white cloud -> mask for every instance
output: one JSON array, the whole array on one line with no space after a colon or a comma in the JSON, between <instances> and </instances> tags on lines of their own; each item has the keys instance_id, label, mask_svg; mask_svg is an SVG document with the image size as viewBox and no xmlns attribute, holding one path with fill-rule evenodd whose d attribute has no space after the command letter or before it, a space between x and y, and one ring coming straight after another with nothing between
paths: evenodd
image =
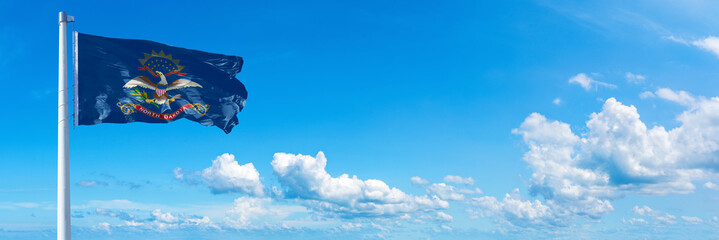
<instances>
[{"instance_id":1,"label":"white cloud","mask_svg":"<svg viewBox=\"0 0 719 240\"><path fill-rule=\"evenodd\" d=\"M715 216L714 215L711 219L706 221L709 225L711 225L715 227L719 227L719 217Z\"/></svg>"},{"instance_id":2,"label":"white cloud","mask_svg":"<svg viewBox=\"0 0 719 240\"><path fill-rule=\"evenodd\" d=\"M151 210L159 208L166 208L166 205L152 204L146 204L134 202L124 199L117 199L113 200L90 200L87 204L81 205L74 205L70 207L73 209L94 209L98 208L105 209L122 209L127 210L132 209L147 210Z\"/></svg>"},{"instance_id":3,"label":"white cloud","mask_svg":"<svg viewBox=\"0 0 719 240\"><path fill-rule=\"evenodd\" d=\"M511 193L507 193L503 200L499 201L496 197L486 196L472 199L471 203L477 207L479 211L475 213L470 211L470 214L476 214L482 217L497 217L496 219L510 224L514 226L527 227L537 226L564 225L550 207L543 204L538 200L531 201L527 200L522 200L517 188Z\"/></svg>"},{"instance_id":4,"label":"white cloud","mask_svg":"<svg viewBox=\"0 0 719 240\"><path fill-rule=\"evenodd\" d=\"M437 219L442 220L440 221L452 222L454 220L452 216L446 213L439 211L437 213Z\"/></svg>"},{"instance_id":5,"label":"white cloud","mask_svg":"<svg viewBox=\"0 0 719 240\"><path fill-rule=\"evenodd\" d=\"M466 197L462 194L456 192L456 188L453 186L447 185L444 183L435 183L427 187L427 191L432 194L434 194L440 197L441 199L446 200L462 200Z\"/></svg>"},{"instance_id":6,"label":"white cloud","mask_svg":"<svg viewBox=\"0 0 719 240\"><path fill-rule=\"evenodd\" d=\"M192 226L199 227L202 229L206 229L211 228L220 230L220 227L212 222L210 218L206 216L205 216L201 218L190 218L186 219L184 223L182 225Z\"/></svg>"},{"instance_id":7,"label":"white cloud","mask_svg":"<svg viewBox=\"0 0 719 240\"><path fill-rule=\"evenodd\" d=\"M293 205L284 205L279 203L271 198L263 197L256 197L244 196L235 199L231 209L227 211L224 220L224 225L233 229L256 229L267 228L276 229L290 227L286 221L287 217L294 214L305 214L309 212L305 207Z\"/></svg>"},{"instance_id":8,"label":"white cloud","mask_svg":"<svg viewBox=\"0 0 719 240\"><path fill-rule=\"evenodd\" d=\"M680 105L689 106L696 104L696 98L695 98L690 94L684 91L674 91L670 89L666 88L659 88L655 93L658 97L666 100L680 104Z\"/></svg>"},{"instance_id":9,"label":"white cloud","mask_svg":"<svg viewBox=\"0 0 719 240\"><path fill-rule=\"evenodd\" d=\"M213 193L217 194L224 193L242 193L254 196L264 196L264 186L260 180L259 173L251 162L240 166L233 155L227 153L217 157L212 163L212 166L203 170L201 176Z\"/></svg>"},{"instance_id":10,"label":"white cloud","mask_svg":"<svg viewBox=\"0 0 719 240\"><path fill-rule=\"evenodd\" d=\"M251 221L265 215L269 214L270 212L267 207L272 199L266 198L242 197L235 199L232 209L227 212L231 217L226 218L225 220L232 228L239 229L246 229L257 226L251 223Z\"/></svg>"},{"instance_id":11,"label":"white cloud","mask_svg":"<svg viewBox=\"0 0 719 240\"><path fill-rule=\"evenodd\" d=\"M673 36L669 36L664 38L681 44L688 45L692 45L700 49L710 52L719 58L719 38L714 36L710 36L703 39L695 40L691 42L685 39Z\"/></svg>"},{"instance_id":12,"label":"white cloud","mask_svg":"<svg viewBox=\"0 0 719 240\"><path fill-rule=\"evenodd\" d=\"M184 173L182 169L183 168L177 167L173 170L174 178L177 180L183 180L184 178Z\"/></svg>"},{"instance_id":13,"label":"white cloud","mask_svg":"<svg viewBox=\"0 0 719 240\"><path fill-rule=\"evenodd\" d=\"M688 45L689 45L689 42L686 40L682 38L676 37L672 35L664 38L681 44Z\"/></svg>"},{"instance_id":14,"label":"white cloud","mask_svg":"<svg viewBox=\"0 0 719 240\"><path fill-rule=\"evenodd\" d=\"M560 105L562 101L561 100L560 98L556 98L551 102L555 105Z\"/></svg>"},{"instance_id":15,"label":"white cloud","mask_svg":"<svg viewBox=\"0 0 719 240\"><path fill-rule=\"evenodd\" d=\"M48 202L0 202L0 209L6 209L11 210L23 208L37 208L49 210L53 210L56 209L56 205L54 203Z\"/></svg>"},{"instance_id":16,"label":"white cloud","mask_svg":"<svg viewBox=\"0 0 719 240\"><path fill-rule=\"evenodd\" d=\"M89 181L84 180L77 182L77 185L83 187L101 186L107 186L107 184L106 182L98 181L93 181L95 180Z\"/></svg>"},{"instance_id":17,"label":"white cloud","mask_svg":"<svg viewBox=\"0 0 719 240\"><path fill-rule=\"evenodd\" d=\"M640 99L645 99L652 98L656 97L656 95L650 91L645 91L639 94Z\"/></svg>"},{"instance_id":18,"label":"white cloud","mask_svg":"<svg viewBox=\"0 0 719 240\"><path fill-rule=\"evenodd\" d=\"M646 76L640 75L641 74L636 74L629 72L628 71L625 75L626 78L629 83L637 84L641 84L642 83L646 80Z\"/></svg>"},{"instance_id":19,"label":"white cloud","mask_svg":"<svg viewBox=\"0 0 719 240\"><path fill-rule=\"evenodd\" d=\"M319 152L316 157L283 153L276 153L271 164L282 186L286 188L286 197L298 199L304 204L319 214L349 217L380 216L395 216L407 213L449 208L449 203L435 196L415 196L407 194L396 188L391 188L382 181L374 179L362 180L354 176L343 174L338 177L332 177L325 169L327 161L323 153Z\"/></svg>"},{"instance_id":20,"label":"white cloud","mask_svg":"<svg viewBox=\"0 0 719 240\"><path fill-rule=\"evenodd\" d=\"M174 216L170 213L168 212L164 213L160 210L162 209L156 209L151 212L152 219L165 223L174 223L178 221L178 218Z\"/></svg>"},{"instance_id":21,"label":"white cloud","mask_svg":"<svg viewBox=\"0 0 719 240\"><path fill-rule=\"evenodd\" d=\"M420 185L424 185L429 184L429 181L420 177L416 176L414 176L410 178L410 179L413 184Z\"/></svg>"},{"instance_id":22,"label":"white cloud","mask_svg":"<svg viewBox=\"0 0 719 240\"><path fill-rule=\"evenodd\" d=\"M173 213L164 211L160 209L155 209L151 211L147 210L132 209L140 215L149 215L149 217L135 216L125 211L118 209L111 210L109 209L96 209L89 214L115 218L122 220L123 224L113 225L109 224L100 226L95 226L95 228L103 228L100 230L111 229L117 229L137 231L137 230L157 232L165 232L172 229L215 229L219 230L220 226L212 222L210 218L206 216L186 215L182 213Z\"/></svg>"},{"instance_id":23,"label":"white cloud","mask_svg":"<svg viewBox=\"0 0 719 240\"><path fill-rule=\"evenodd\" d=\"M719 185L715 184L711 182L707 182L702 186L705 188L715 190L719 190Z\"/></svg>"},{"instance_id":24,"label":"white cloud","mask_svg":"<svg viewBox=\"0 0 719 240\"><path fill-rule=\"evenodd\" d=\"M645 206L641 207L635 206L631 211L638 215L651 217L663 224L676 224L676 217L670 214L666 213L656 210L649 208L651 207Z\"/></svg>"},{"instance_id":25,"label":"white cloud","mask_svg":"<svg viewBox=\"0 0 719 240\"><path fill-rule=\"evenodd\" d=\"M648 225L648 222L645 220L641 218L631 218L626 220L623 218L622 217L622 222L626 224L634 225L638 225L643 226Z\"/></svg>"},{"instance_id":26,"label":"white cloud","mask_svg":"<svg viewBox=\"0 0 719 240\"><path fill-rule=\"evenodd\" d=\"M425 187L425 188L428 193L432 195L436 195L440 198L444 200L452 200L457 201L465 199L465 195L480 194L484 192L478 188L471 189L463 188L459 188L443 183L434 183Z\"/></svg>"},{"instance_id":27,"label":"white cloud","mask_svg":"<svg viewBox=\"0 0 719 240\"><path fill-rule=\"evenodd\" d=\"M692 44L693 45L700 48L701 49L711 52L717 56L718 58L719 56L719 38L712 36L710 36L704 39L693 41Z\"/></svg>"},{"instance_id":28,"label":"white cloud","mask_svg":"<svg viewBox=\"0 0 719 240\"><path fill-rule=\"evenodd\" d=\"M472 177L468 177L464 178L460 176L450 175L448 175L443 178L444 182L458 184L472 185L474 184L474 180Z\"/></svg>"},{"instance_id":29,"label":"white cloud","mask_svg":"<svg viewBox=\"0 0 719 240\"><path fill-rule=\"evenodd\" d=\"M122 220L130 221L136 218L135 217L135 216L125 211L119 210L110 210L106 209L96 208L94 212L91 212L91 214L102 216L114 217L118 218Z\"/></svg>"},{"instance_id":30,"label":"white cloud","mask_svg":"<svg viewBox=\"0 0 719 240\"><path fill-rule=\"evenodd\" d=\"M137 222L133 220L134 221L126 221L124 222L126 226L135 227L141 226L145 224L142 222Z\"/></svg>"},{"instance_id":31,"label":"white cloud","mask_svg":"<svg viewBox=\"0 0 719 240\"><path fill-rule=\"evenodd\" d=\"M683 216L681 216L681 219L686 223L684 224L691 225L695 225L703 223L703 220L697 217Z\"/></svg>"},{"instance_id":32,"label":"white cloud","mask_svg":"<svg viewBox=\"0 0 719 240\"><path fill-rule=\"evenodd\" d=\"M174 179L186 184L191 185L196 185L201 183L202 182L200 178L200 172L189 172L179 167L176 167L173 171Z\"/></svg>"},{"instance_id":33,"label":"white cloud","mask_svg":"<svg viewBox=\"0 0 719 240\"><path fill-rule=\"evenodd\" d=\"M649 128L641 121L636 107L624 105L611 97L605 102L601 112L591 114L586 124L587 131L578 135L573 132L568 124L549 120L539 113L532 113L513 133L521 135L529 149L522 158L533 172L530 179L530 194L541 195L546 201L542 204L550 209L546 212L566 217L584 216L596 219L614 210L610 201L631 193L656 195L692 193L695 187L692 181L705 179L716 174L719 164L716 160L719 152L719 98L697 98L692 107L677 117L678 127L667 131L662 125ZM657 217L657 220L669 224L676 221L671 215ZM488 196L485 201L493 202Z\"/></svg>"},{"instance_id":34,"label":"white cloud","mask_svg":"<svg viewBox=\"0 0 719 240\"><path fill-rule=\"evenodd\" d=\"M111 229L111 225L109 223L105 222L101 222L91 228L98 231L104 231L110 234L112 233Z\"/></svg>"},{"instance_id":35,"label":"white cloud","mask_svg":"<svg viewBox=\"0 0 719 240\"><path fill-rule=\"evenodd\" d=\"M598 86L601 86L609 88L614 88L618 87L616 85L603 82L595 80L588 76L584 73L580 73L576 75L569 79L570 84L574 83L579 85L586 90L589 90Z\"/></svg>"},{"instance_id":36,"label":"white cloud","mask_svg":"<svg viewBox=\"0 0 719 240\"><path fill-rule=\"evenodd\" d=\"M340 228L341 229L345 231L354 231L359 230L362 226L362 224L360 223L356 223L348 222L346 223L341 225Z\"/></svg>"},{"instance_id":37,"label":"white cloud","mask_svg":"<svg viewBox=\"0 0 719 240\"><path fill-rule=\"evenodd\" d=\"M446 225L441 225L441 229L445 231L451 231L454 230L450 227Z\"/></svg>"},{"instance_id":38,"label":"white cloud","mask_svg":"<svg viewBox=\"0 0 719 240\"><path fill-rule=\"evenodd\" d=\"M702 165L712 164L711 158L719 148L719 126L714 126L713 119L719 119L719 113L713 113L713 108L719 108L719 99L701 102L699 109L685 111L678 119L683 125L669 132L659 125L650 129L641 121L635 107L624 105L612 98L606 101L602 112L592 114L587 124L589 131L580 138L570 131L569 125L555 121L549 123L544 116L535 113L529 116L515 133L521 134L530 148L524 158L535 171L533 178L535 189L540 193L544 190L558 190L546 195L551 198L560 195L576 198L586 194L606 198L612 198L615 191L621 188L626 191L650 194L687 193L695 189L691 181L692 176L700 178L707 169L696 168ZM601 168L594 168L590 166L604 166Z\"/></svg>"},{"instance_id":39,"label":"white cloud","mask_svg":"<svg viewBox=\"0 0 719 240\"><path fill-rule=\"evenodd\" d=\"M438 211L434 213L436 214L430 215L421 215L419 218L423 220L425 220L437 222L453 222L454 220L453 216L451 216L451 215L441 211Z\"/></svg>"}]
</instances>

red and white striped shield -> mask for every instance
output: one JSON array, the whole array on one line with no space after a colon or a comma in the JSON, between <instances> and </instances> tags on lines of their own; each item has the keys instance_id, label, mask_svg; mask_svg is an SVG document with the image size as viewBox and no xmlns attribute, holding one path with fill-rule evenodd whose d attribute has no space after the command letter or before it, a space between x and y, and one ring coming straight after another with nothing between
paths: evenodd
<instances>
[{"instance_id":1,"label":"red and white striped shield","mask_svg":"<svg viewBox=\"0 0 719 240\"><path fill-rule=\"evenodd\" d=\"M156 90L155 91L158 96L161 96L165 94L166 90L167 89L162 89L156 88Z\"/></svg>"}]
</instances>

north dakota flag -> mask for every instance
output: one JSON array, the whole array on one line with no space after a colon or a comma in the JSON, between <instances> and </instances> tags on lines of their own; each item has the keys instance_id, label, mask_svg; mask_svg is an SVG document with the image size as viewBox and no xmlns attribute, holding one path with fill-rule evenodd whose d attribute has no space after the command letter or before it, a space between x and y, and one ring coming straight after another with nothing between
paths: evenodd
<instances>
[{"instance_id":1,"label":"north dakota flag","mask_svg":"<svg viewBox=\"0 0 719 240\"><path fill-rule=\"evenodd\" d=\"M74 50L75 54L75 125L92 125L104 123L127 123L132 122L167 123L183 118L208 126L216 126L229 133L233 127L238 124L237 114L243 109L247 96L245 86L234 76L240 72L243 62L241 57L216 54L170 46L152 41L109 38L75 32Z\"/></svg>"}]
</instances>

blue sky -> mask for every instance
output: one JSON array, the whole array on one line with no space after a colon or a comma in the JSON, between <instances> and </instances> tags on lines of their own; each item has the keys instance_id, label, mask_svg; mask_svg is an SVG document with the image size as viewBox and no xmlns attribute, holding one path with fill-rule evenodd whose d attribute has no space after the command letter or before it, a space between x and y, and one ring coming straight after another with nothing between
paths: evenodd
<instances>
[{"instance_id":1,"label":"blue sky","mask_svg":"<svg viewBox=\"0 0 719 240\"><path fill-rule=\"evenodd\" d=\"M0 11L6 22L0 26L0 68L5 98L0 145L0 239L55 239L57 11L66 11L75 17L77 31L101 36L151 40L182 47L245 57L245 66L237 77L248 88L248 100L231 134L184 120L162 125L138 123L80 126L70 130L70 160L73 239L282 239L291 234L303 239L515 239L519 238L662 239L711 238L719 235L719 154L719 71L719 24L713 12L718 6L710 1L601 1L577 3L566 1L453 1L271 2L231 1L206 4L188 1L156 3L133 1L123 3L2 1Z\"/></svg>"}]
</instances>

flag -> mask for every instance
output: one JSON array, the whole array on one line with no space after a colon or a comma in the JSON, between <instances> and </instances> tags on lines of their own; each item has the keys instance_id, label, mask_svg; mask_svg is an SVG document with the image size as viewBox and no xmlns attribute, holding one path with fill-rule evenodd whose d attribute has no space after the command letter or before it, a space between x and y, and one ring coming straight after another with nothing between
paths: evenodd
<instances>
[{"instance_id":1,"label":"flag","mask_svg":"<svg viewBox=\"0 0 719 240\"><path fill-rule=\"evenodd\" d=\"M238 122L237 114L243 109L247 98L247 92L244 85L234 76L240 72L243 62L241 57L210 53L171 46L151 41L110 38L79 33L75 32L74 50L75 54L75 110L74 115L75 125L94 125L104 123L128 123L132 122L167 123L184 118L208 126L216 126L228 133Z\"/></svg>"}]
</instances>

